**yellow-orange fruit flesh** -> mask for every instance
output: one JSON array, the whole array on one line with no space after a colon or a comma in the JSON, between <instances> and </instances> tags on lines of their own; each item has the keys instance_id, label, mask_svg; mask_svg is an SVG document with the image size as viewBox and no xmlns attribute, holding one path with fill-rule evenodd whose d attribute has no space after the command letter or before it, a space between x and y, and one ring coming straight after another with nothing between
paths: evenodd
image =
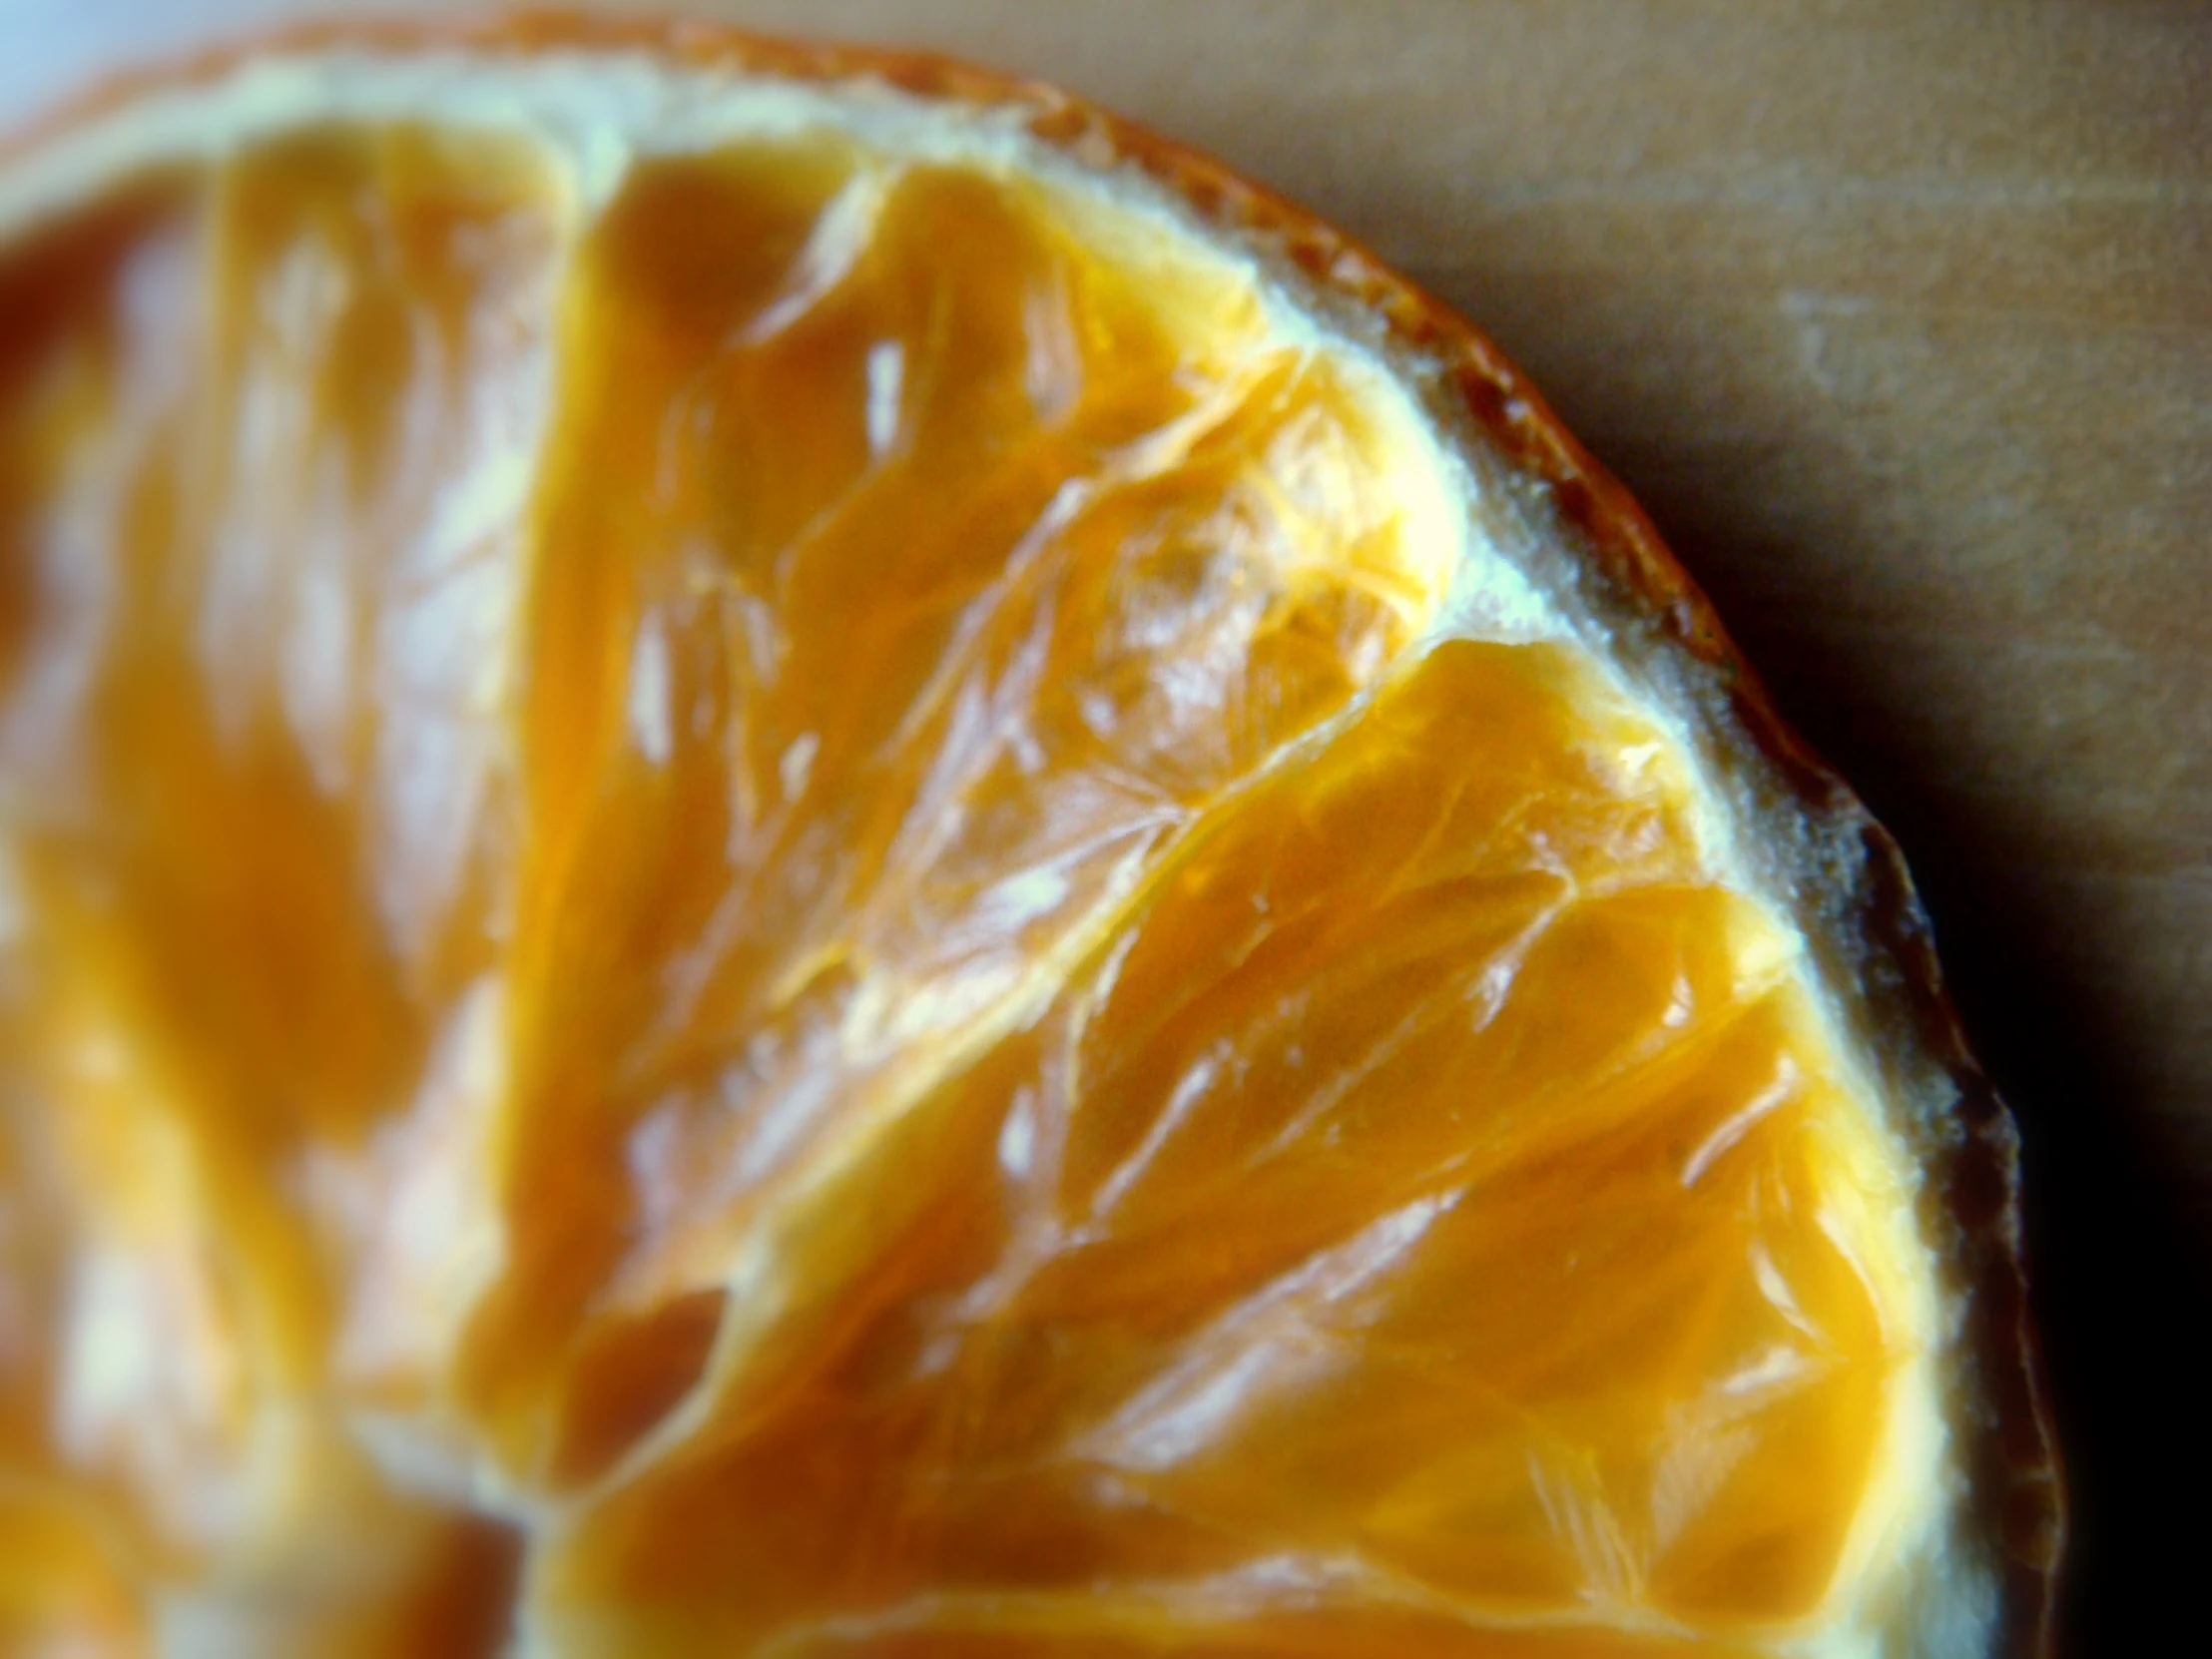
<instances>
[{"instance_id":1,"label":"yellow-orange fruit flesh","mask_svg":"<svg viewBox=\"0 0 2212 1659\"><path fill-rule=\"evenodd\" d=\"M1869 1540L1902 1523L1893 1474L1922 1344L1906 1176L1823 1016L1795 933L1722 865L1677 740L1566 639L1468 638L1458 505L1403 408L1352 354L1286 328L1234 263L1100 233L1114 213L1002 168L895 160L850 137L802 134L637 161L603 202L525 138L399 126L311 131L130 183L0 261L0 1641L205 1642L242 1652L491 1653L518 1627L551 1653L1740 1655L1780 1651L1854 1615Z\"/></svg>"}]
</instances>

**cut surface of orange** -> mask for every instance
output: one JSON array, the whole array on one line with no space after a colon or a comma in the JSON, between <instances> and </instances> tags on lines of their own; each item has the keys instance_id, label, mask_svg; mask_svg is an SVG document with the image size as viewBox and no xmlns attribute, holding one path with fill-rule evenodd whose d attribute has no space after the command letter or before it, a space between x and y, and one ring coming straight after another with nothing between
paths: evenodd
<instances>
[{"instance_id":1,"label":"cut surface of orange","mask_svg":"<svg viewBox=\"0 0 2212 1659\"><path fill-rule=\"evenodd\" d=\"M18 148L0 201L0 1652L411 1655L1475 1655L1533 1659L1983 1654L2032 1642L2054 1500L2019 1351L1989 1357L1974 1264L2011 1223L2008 1126L1957 1104L1970 1063L1913 1024L1927 978L1886 841L1778 729L1679 583L1508 372L1318 226L1061 98L938 65L805 53L723 36L544 28L446 41L320 40L135 87Z\"/></svg>"}]
</instances>

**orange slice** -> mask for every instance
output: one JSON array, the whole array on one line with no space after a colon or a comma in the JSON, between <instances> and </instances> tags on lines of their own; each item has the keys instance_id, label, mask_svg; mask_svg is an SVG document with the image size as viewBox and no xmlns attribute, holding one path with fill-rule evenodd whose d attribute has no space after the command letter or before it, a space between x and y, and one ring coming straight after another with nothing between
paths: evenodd
<instances>
[{"instance_id":1,"label":"orange slice","mask_svg":"<svg viewBox=\"0 0 2212 1659\"><path fill-rule=\"evenodd\" d=\"M325 33L116 89L15 147L0 194L0 1649L233 1654L1967 1656L2039 1642L2059 1509L2020 1314L2011 1127L1958 1044L1892 844L1786 731L1646 525L1487 344L1328 231L1210 166L1056 94L936 63L775 46L709 29L536 23L448 35Z\"/></svg>"}]
</instances>

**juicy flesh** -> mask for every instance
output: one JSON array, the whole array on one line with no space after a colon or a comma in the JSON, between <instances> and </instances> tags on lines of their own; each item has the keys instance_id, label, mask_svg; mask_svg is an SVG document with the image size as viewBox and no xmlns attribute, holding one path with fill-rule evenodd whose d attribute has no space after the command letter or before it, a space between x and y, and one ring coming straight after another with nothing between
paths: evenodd
<instances>
[{"instance_id":1,"label":"juicy flesh","mask_svg":"<svg viewBox=\"0 0 2212 1659\"><path fill-rule=\"evenodd\" d=\"M978 168L895 163L831 136L639 162L598 206L528 141L397 128L314 132L121 187L0 263L0 1647L490 1655L517 1629L554 1654L1613 1655L1777 1652L1848 1605L1915 1344L1894 1228L1905 1186L1815 1015L1792 937L1712 871L1680 754L1574 647L1438 637L1452 582L1447 487L1359 371L1278 329L1236 269L1162 241L1106 247L1052 189Z\"/></svg>"}]
</instances>

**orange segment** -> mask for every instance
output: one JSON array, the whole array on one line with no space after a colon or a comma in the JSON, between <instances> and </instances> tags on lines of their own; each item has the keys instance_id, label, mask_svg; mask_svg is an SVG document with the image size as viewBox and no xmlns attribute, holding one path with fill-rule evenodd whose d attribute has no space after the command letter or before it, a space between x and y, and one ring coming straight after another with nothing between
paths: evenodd
<instances>
[{"instance_id":1,"label":"orange segment","mask_svg":"<svg viewBox=\"0 0 2212 1659\"><path fill-rule=\"evenodd\" d=\"M517 936L516 1259L477 1345L479 1374L504 1414L517 1371L545 1385L549 1345L582 1340L580 1387L616 1391L623 1416L689 1381L737 1240L790 1172L1013 1008L1205 804L1341 705L1433 609L1355 408L1326 365L1229 338L1217 363L1178 351L1176 315L1091 264L1033 200L968 173L785 147L655 164L629 180L579 251L558 368L572 400L547 462L524 745L533 795ZM554 1432L563 1475L584 1473L615 1445L579 1421ZM623 1329L572 1334L587 1307Z\"/></svg>"},{"instance_id":2,"label":"orange segment","mask_svg":"<svg viewBox=\"0 0 2212 1659\"><path fill-rule=\"evenodd\" d=\"M285 120L281 75L121 163L75 208L13 228L0 264L0 1644L283 1654L1470 1655L1594 1659L1888 1652L1953 1476L1931 1366L1942 1339L1914 1166L1854 1002L1770 873L1799 821L1768 823L1516 493L1410 392L1420 364L1121 177L1084 172L971 115L919 115L885 91L758 87L696 108L634 66L521 72L460 121L439 106L398 68L364 60Z\"/></svg>"},{"instance_id":3,"label":"orange segment","mask_svg":"<svg viewBox=\"0 0 2212 1659\"><path fill-rule=\"evenodd\" d=\"M531 387L508 383L550 246L527 222L530 154L399 133L305 138L125 202L126 236L71 234L17 256L0 286L61 311L26 344L9 410L7 525L37 599L6 734L10 881L21 888L21 1044L44 1180L61 1186L72 1267L55 1320L60 1372L44 1414L74 1460L133 1492L134 1528L155 1556L271 1573L310 1516L337 1558L344 1519L360 1520L341 1578L396 1549L442 1573L415 1498L388 1495L325 1402L332 1369L428 1340L423 1297L385 1295L406 1254L372 1244L411 1223L410 1142L439 1140L440 1079L487 966L487 799L497 791L503 723L481 689L482 652L503 650L496 595L510 592L519 476L471 522L453 509L527 418ZM378 1136L413 1103L421 1120Z\"/></svg>"},{"instance_id":4,"label":"orange segment","mask_svg":"<svg viewBox=\"0 0 2212 1659\"><path fill-rule=\"evenodd\" d=\"M1700 878L1682 779L1660 739L1556 649L1445 644L1411 667L1321 753L1220 809L1038 1022L925 1102L768 1245L778 1271L817 1299L727 1359L685 1441L570 1522L538 1581L554 1645L591 1653L837 1649L843 1631L991 1633L1122 1605L1163 1652L1250 1640L1291 1609L1324 1606L1351 1650L1449 1651L1460 1637L1412 1633L1417 1614L1475 1630L1752 1628L1813 1613L1837 1572L1903 1351L1842 1240L1826 1144L1850 1114L1772 923Z\"/></svg>"}]
</instances>

